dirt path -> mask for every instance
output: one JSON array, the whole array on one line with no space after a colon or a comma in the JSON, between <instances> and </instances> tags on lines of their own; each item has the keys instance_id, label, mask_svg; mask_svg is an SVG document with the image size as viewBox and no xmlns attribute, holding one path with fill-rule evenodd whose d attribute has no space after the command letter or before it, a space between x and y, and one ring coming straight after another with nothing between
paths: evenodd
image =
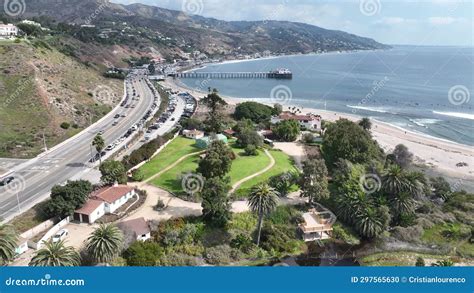
<instances>
[{"instance_id":1,"label":"dirt path","mask_svg":"<svg viewBox=\"0 0 474 293\"><path fill-rule=\"evenodd\" d=\"M275 161L275 160L268 150L265 149L264 151L267 156L269 157L271 162L270 163L266 168L243 179L235 183L232 187L230 194L232 194L237 190L239 186L248 181L267 172L268 171L272 168L273 168L276 162Z\"/></svg>"},{"instance_id":2,"label":"dirt path","mask_svg":"<svg viewBox=\"0 0 474 293\"><path fill-rule=\"evenodd\" d=\"M168 166L167 167L151 177L140 183L140 185L146 184L162 175L164 173L168 171L173 168L186 159L195 155L198 155L203 153L206 151L198 151L200 152L196 152L188 154L180 158L172 164Z\"/></svg>"}]
</instances>

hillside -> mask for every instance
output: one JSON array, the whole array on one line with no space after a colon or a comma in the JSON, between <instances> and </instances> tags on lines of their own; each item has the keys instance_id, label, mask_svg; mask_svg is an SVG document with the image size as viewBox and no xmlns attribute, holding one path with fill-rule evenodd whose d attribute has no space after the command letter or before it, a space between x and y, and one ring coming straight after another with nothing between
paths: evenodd
<instances>
[{"instance_id":1,"label":"hillside","mask_svg":"<svg viewBox=\"0 0 474 293\"><path fill-rule=\"evenodd\" d=\"M0 157L8 157L27 158L37 155L43 146L43 133L47 144L50 147L73 135L104 115L116 104L123 94L123 86L121 81L104 79L99 72L80 63L39 40L19 42L5 41L0 41L0 123L1 127L0 136ZM113 90L113 95L97 94L99 85L105 86ZM67 128L64 122L70 125Z\"/></svg>"},{"instance_id":2,"label":"hillside","mask_svg":"<svg viewBox=\"0 0 474 293\"><path fill-rule=\"evenodd\" d=\"M183 53L198 50L212 57L222 57L232 55L260 53L267 50L279 54L321 52L328 51L382 49L389 47L372 40L340 31L330 30L307 24L279 21L230 22L193 15L188 15L180 12L142 4L121 5L100 0L69 0L65 1L45 0L30 0L22 18L42 17L69 24L94 24L96 28L88 29L87 33L101 36L94 41L124 45L130 45L137 41L141 44L142 50L146 50L151 46L163 56L169 58L182 55ZM76 33L85 34L77 29Z\"/></svg>"}]
</instances>

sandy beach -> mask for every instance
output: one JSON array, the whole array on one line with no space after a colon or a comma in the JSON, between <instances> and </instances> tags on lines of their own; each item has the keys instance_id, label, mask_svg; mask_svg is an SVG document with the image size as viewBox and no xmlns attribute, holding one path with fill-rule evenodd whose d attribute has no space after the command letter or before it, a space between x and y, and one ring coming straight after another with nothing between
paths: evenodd
<instances>
[{"instance_id":1,"label":"sandy beach","mask_svg":"<svg viewBox=\"0 0 474 293\"><path fill-rule=\"evenodd\" d=\"M373 120L372 135L386 152L390 152L399 144L405 144L416 157L416 162L427 165L436 172L442 173L451 178L457 179L459 186L454 188L459 188L469 182L474 182L474 172L472 166L474 166L474 148L470 146L459 144L418 133L407 131L383 122ZM360 116L317 109L307 108L298 108L304 113L313 113L321 115L324 120L331 121L335 121L341 118L345 118L354 121L361 120ZM206 93L185 87L180 81L169 78L162 84L165 86L174 90L187 91L198 99L201 99ZM238 104L244 100L232 97L222 96L229 104ZM469 165L466 167L458 167L455 165L463 161ZM287 108L293 105L282 105Z\"/></svg>"}]
</instances>

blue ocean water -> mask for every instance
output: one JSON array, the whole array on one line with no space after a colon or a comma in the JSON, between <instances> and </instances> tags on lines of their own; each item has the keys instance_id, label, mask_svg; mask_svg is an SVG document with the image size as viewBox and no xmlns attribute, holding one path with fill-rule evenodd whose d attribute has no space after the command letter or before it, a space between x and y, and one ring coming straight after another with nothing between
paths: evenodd
<instances>
[{"instance_id":1,"label":"blue ocean water","mask_svg":"<svg viewBox=\"0 0 474 293\"><path fill-rule=\"evenodd\" d=\"M217 88L222 94L238 98L259 100L349 113L372 118L412 131L418 132L468 145L474 145L474 116L472 96L474 92L474 47L431 47L397 46L390 50L293 56L209 65L196 71L205 72L264 72L280 68L289 68L293 73L293 80L257 79L182 79L183 83L189 87L204 90L208 87Z\"/></svg>"}]
</instances>

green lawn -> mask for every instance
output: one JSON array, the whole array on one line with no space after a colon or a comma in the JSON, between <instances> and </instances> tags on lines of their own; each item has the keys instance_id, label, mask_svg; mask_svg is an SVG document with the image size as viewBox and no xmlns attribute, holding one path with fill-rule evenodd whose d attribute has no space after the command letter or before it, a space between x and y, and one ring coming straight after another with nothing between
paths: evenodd
<instances>
[{"instance_id":1,"label":"green lawn","mask_svg":"<svg viewBox=\"0 0 474 293\"><path fill-rule=\"evenodd\" d=\"M397 252L393 251L394 252L386 252L378 253L366 256L359 259L361 266L414 266L418 257L421 257L426 260L444 260L449 258L439 255L424 254L412 252L404 251Z\"/></svg>"},{"instance_id":2,"label":"green lawn","mask_svg":"<svg viewBox=\"0 0 474 293\"><path fill-rule=\"evenodd\" d=\"M422 236L422 241L428 244L436 244L442 246L448 245L455 250L457 254L463 257L474 257L474 244L469 241L471 231L469 226L459 223L453 223L451 224L438 224L429 229L425 230Z\"/></svg>"},{"instance_id":3,"label":"green lawn","mask_svg":"<svg viewBox=\"0 0 474 293\"><path fill-rule=\"evenodd\" d=\"M195 142L194 140L181 137L178 137L174 140L156 156L149 162L140 168L143 172L146 179L151 177L176 161L180 158L188 154L200 151L200 149L194 146Z\"/></svg>"},{"instance_id":4,"label":"green lawn","mask_svg":"<svg viewBox=\"0 0 474 293\"><path fill-rule=\"evenodd\" d=\"M233 161L231 170L229 174L232 185L242 179L258 172L266 168L270 163L270 159L265 155L263 151L259 151L259 155L250 157L243 155L243 150L232 146L232 149L237 156L235 160ZM180 163L173 168L151 181L151 184L177 194L182 192L181 181L181 175L187 173L191 173L195 172L198 166L199 156L195 154L195 156L190 157ZM161 169L171 164L163 165ZM159 173L159 170L155 171Z\"/></svg>"},{"instance_id":5,"label":"green lawn","mask_svg":"<svg viewBox=\"0 0 474 293\"><path fill-rule=\"evenodd\" d=\"M292 170L296 170L294 163L290 157L284 153L280 151L276 150L270 150L271 154L275 160L275 165L267 172L248 181L244 183L238 188L234 194L234 198L245 198L248 194L251 188L256 185L262 182L266 181L272 177L283 173Z\"/></svg>"}]
</instances>

